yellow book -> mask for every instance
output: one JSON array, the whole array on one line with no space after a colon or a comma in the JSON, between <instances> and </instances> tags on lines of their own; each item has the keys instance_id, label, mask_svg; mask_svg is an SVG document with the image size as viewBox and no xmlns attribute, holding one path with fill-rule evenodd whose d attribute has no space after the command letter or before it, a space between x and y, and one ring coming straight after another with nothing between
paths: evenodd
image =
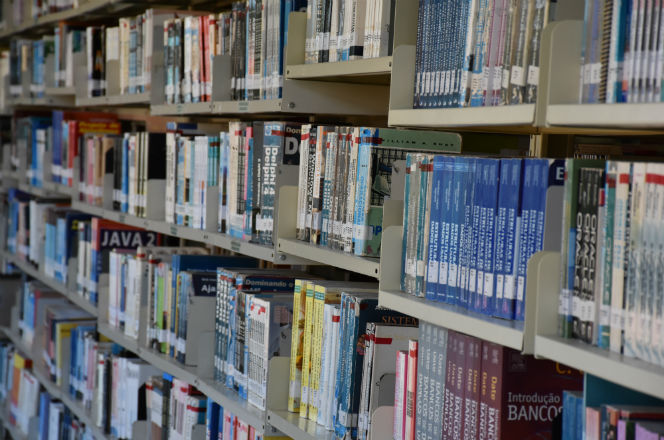
<instances>
[{"instance_id":1,"label":"yellow book","mask_svg":"<svg viewBox=\"0 0 664 440\"><path fill-rule=\"evenodd\" d=\"M311 362L311 343L313 328L313 314L314 292L314 283L307 281L306 286L305 313L304 342L303 352L302 371L300 405L300 417L306 418L309 400L309 385Z\"/></svg>"},{"instance_id":2,"label":"yellow book","mask_svg":"<svg viewBox=\"0 0 664 440\"><path fill-rule=\"evenodd\" d=\"M320 381L322 369L322 347L324 339L324 314L325 304L340 304L341 300L342 292L364 291L373 290L377 287L375 283L354 283L343 281L321 281L316 283L314 297L312 333L311 363L309 385L308 418L313 421L317 421L319 400L318 392L320 388Z\"/></svg>"},{"instance_id":3,"label":"yellow book","mask_svg":"<svg viewBox=\"0 0 664 440\"><path fill-rule=\"evenodd\" d=\"M308 404L308 418L313 421L317 421L318 409L318 394L320 382L323 337L324 317L324 304L339 304L341 300L341 291L343 290L338 287L328 287L324 284L317 284L315 288L313 310L311 369L309 390L310 396Z\"/></svg>"},{"instance_id":4,"label":"yellow book","mask_svg":"<svg viewBox=\"0 0 664 440\"><path fill-rule=\"evenodd\" d=\"M300 406L301 379L302 375L303 341L305 322L306 281L297 279L294 284L293 320L292 329L292 336L290 362L290 372L288 402L288 410L292 412L299 412Z\"/></svg>"}]
</instances>

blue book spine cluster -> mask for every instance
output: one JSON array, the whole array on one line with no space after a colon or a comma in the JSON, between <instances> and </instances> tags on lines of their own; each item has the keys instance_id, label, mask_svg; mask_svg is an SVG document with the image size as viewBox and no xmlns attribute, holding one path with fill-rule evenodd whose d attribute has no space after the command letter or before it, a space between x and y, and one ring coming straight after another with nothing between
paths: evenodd
<instances>
[{"instance_id":1,"label":"blue book spine cluster","mask_svg":"<svg viewBox=\"0 0 664 440\"><path fill-rule=\"evenodd\" d=\"M433 161L433 175L427 192L429 213L418 213L418 217L429 214L429 230L423 244L427 258L425 284L410 292L410 285L405 283L407 293L490 316L511 320L523 320L525 313L526 283L527 267L532 255L543 249L548 191L551 186L561 186L563 161L546 159L501 159L443 156L434 156ZM402 248L407 250L416 244L409 230L420 226L405 214ZM406 267L407 261L403 255L402 267Z\"/></svg>"}]
</instances>

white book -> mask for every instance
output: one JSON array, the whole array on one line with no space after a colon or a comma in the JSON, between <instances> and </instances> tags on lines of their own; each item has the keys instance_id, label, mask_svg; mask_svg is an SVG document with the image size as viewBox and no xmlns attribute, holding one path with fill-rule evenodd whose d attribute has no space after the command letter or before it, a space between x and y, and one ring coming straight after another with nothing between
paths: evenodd
<instances>
[{"instance_id":1,"label":"white book","mask_svg":"<svg viewBox=\"0 0 664 440\"><path fill-rule=\"evenodd\" d=\"M49 424L48 435L47 440L59 440L59 428L60 424L63 417L64 408L64 404L61 402L50 401L49 406Z\"/></svg>"},{"instance_id":2,"label":"white book","mask_svg":"<svg viewBox=\"0 0 664 440\"><path fill-rule=\"evenodd\" d=\"M617 171L614 223L613 254L611 307L610 338L610 350L621 354L623 342L624 316L624 307L623 300L624 296L625 274L624 268L625 264L627 240L629 228L628 218L631 171L631 164L627 162L610 162L608 166L615 166Z\"/></svg>"},{"instance_id":3,"label":"white book","mask_svg":"<svg viewBox=\"0 0 664 440\"><path fill-rule=\"evenodd\" d=\"M329 62L334 62L339 61L337 56L337 52L339 45L339 31L340 9L342 4L344 0L332 0L332 6L331 11L332 11L329 42Z\"/></svg>"},{"instance_id":4,"label":"white book","mask_svg":"<svg viewBox=\"0 0 664 440\"><path fill-rule=\"evenodd\" d=\"M632 176L630 193L629 242L625 244L628 251L626 282L624 289L625 318L626 324L624 330L624 355L634 357L639 355L637 344L637 337L638 319L637 314L639 298L639 290L641 290L641 279L643 275L640 271L640 262L643 249L642 248L641 234L645 207L645 181L646 163L634 162L632 166Z\"/></svg>"},{"instance_id":5,"label":"white book","mask_svg":"<svg viewBox=\"0 0 664 440\"><path fill-rule=\"evenodd\" d=\"M191 65L191 94L192 102L199 102L201 95L201 84L200 80L201 70L201 64L202 56L200 48L201 31L200 26L200 21L198 17L192 17L191 20Z\"/></svg>"},{"instance_id":6,"label":"white book","mask_svg":"<svg viewBox=\"0 0 664 440\"><path fill-rule=\"evenodd\" d=\"M351 27L349 46L350 53L349 54L349 60L359 59L363 57L357 55L353 55L353 48L363 47L363 43L365 20L367 1L358 0L353 2L353 6L351 18Z\"/></svg>"},{"instance_id":7,"label":"white book","mask_svg":"<svg viewBox=\"0 0 664 440\"><path fill-rule=\"evenodd\" d=\"M392 20L393 16L392 12L395 7L393 0L379 0L378 30L376 38L376 42L374 52L374 57L384 57L389 55L392 51L390 33L393 32L393 25Z\"/></svg>"},{"instance_id":8,"label":"white book","mask_svg":"<svg viewBox=\"0 0 664 440\"><path fill-rule=\"evenodd\" d=\"M176 155L176 134L172 132L168 132L166 135L166 154L165 203L165 221L169 223L175 223L175 198L177 158Z\"/></svg>"},{"instance_id":9,"label":"white book","mask_svg":"<svg viewBox=\"0 0 664 440\"><path fill-rule=\"evenodd\" d=\"M393 440L404 440L403 437L405 405L407 370L407 365L408 351L397 351L396 356L394 403L393 436Z\"/></svg>"}]
</instances>

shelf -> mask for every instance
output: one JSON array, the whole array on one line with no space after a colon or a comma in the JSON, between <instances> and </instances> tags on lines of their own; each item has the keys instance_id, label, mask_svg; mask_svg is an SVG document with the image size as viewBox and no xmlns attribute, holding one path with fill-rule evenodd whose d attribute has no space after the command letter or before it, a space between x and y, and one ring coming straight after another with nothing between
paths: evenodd
<instances>
[{"instance_id":1,"label":"shelf","mask_svg":"<svg viewBox=\"0 0 664 440\"><path fill-rule=\"evenodd\" d=\"M638 359L628 357L587 344L581 341L554 336L547 336L535 335L535 351L536 355L561 363L604 379L664 400L664 368Z\"/></svg>"},{"instance_id":2,"label":"shelf","mask_svg":"<svg viewBox=\"0 0 664 440\"><path fill-rule=\"evenodd\" d=\"M151 96L149 92L142 92L144 93L118 95L112 96L87 97L83 98L76 98L76 106L79 107L113 106L145 105L149 105Z\"/></svg>"},{"instance_id":3,"label":"shelf","mask_svg":"<svg viewBox=\"0 0 664 440\"><path fill-rule=\"evenodd\" d=\"M267 419L271 426L272 426L288 436L298 440L331 440L335 439L334 431L329 431L320 425L308 419L303 419L296 413L292 413L284 410L280 411L276 411L268 410Z\"/></svg>"},{"instance_id":4,"label":"shelf","mask_svg":"<svg viewBox=\"0 0 664 440\"><path fill-rule=\"evenodd\" d=\"M25 346L17 333L10 329L5 327L0 327L0 331L4 332L17 347L32 359L33 365L31 371L40 383L53 398L61 400L82 423L91 430L94 437L98 439L105 439L111 437L104 434L101 429L94 424L87 411L65 391L53 382L50 379L37 365L41 360L41 356L37 356Z\"/></svg>"},{"instance_id":5,"label":"shelf","mask_svg":"<svg viewBox=\"0 0 664 440\"><path fill-rule=\"evenodd\" d=\"M213 102L213 107L212 112L215 114L234 114L247 113L254 114L271 113L285 111L298 112L294 105L288 109L283 109L282 107L283 99L272 99L270 100L234 101L219 101Z\"/></svg>"},{"instance_id":6,"label":"shelf","mask_svg":"<svg viewBox=\"0 0 664 440\"><path fill-rule=\"evenodd\" d=\"M52 182L44 182L42 188L23 183L18 183L18 189L27 193L40 197L70 197L70 195L62 192L63 188L60 188L61 185L56 186L56 184Z\"/></svg>"},{"instance_id":7,"label":"shelf","mask_svg":"<svg viewBox=\"0 0 664 440\"><path fill-rule=\"evenodd\" d=\"M553 126L587 127L628 128L642 129L649 128L664 129L664 103L620 103L618 104L567 104L551 105L547 108L546 117L547 124Z\"/></svg>"},{"instance_id":8,"label":"shelf","mask_svg":"<svg viewBox=\"0 0 664 440\"><path fill-rule=\"evenodd\" d=\"M153 231L176 237L209 244L244 255L267 261L272 261L279 264L307 264L300 258L276 252L273 248L236 239L222 233L205 231L189 227L181 226L162 221L146 219L91 205L73 200L71 208L120 223Z\"/></svg>"},{"instance_id":9,"label":"shelf","mask_svg":"<svg viewBox=\"0 0 664 440\"><path fill-rule=\"evenodd\" d=\"M79 19L83 16L102 9L120 5L124 0L91 0L80 2L79 7L45 15L35 19L30 18L26 21L14 27L9 28L0 33L0 39L4 39L13 36L27 32L36 30L42 27L48 27L56 24L61 21L69 21L75 19Z\"/></svg>"},{"instance_id":10,"label":"shelf","mask_svg":"<svg viewBox=\"0 0 664 440\"><path fill-rule=\"evenodd\" d=\"M392 56L377 58L335 62L293 65L286 66L286 78L291 79L312 79L328 81L359 82L372 82L381 81L389 83L392 66Z\"/></svg>"},{"instance_id":11,"label":"shelf","mask_svg":"<svg viewBox=\"0 0 664 440\"><path fill-rule=\"evenodd\" d=\"M16 97L18 98L7 97L6 102L8 107L75 107L74 96L47 96L42 98L26 97Z\"/></svg>"},{"instance_id":12,"label":"shelf","mask_svg":"<svg viewBox=\"0 0 664 440\"><path fill-rule=\"evenodd\" d=\"M98 321L98 332L137 355L150 364L196 387L203 393L217 402L225 409L229 410L254 427L259 433L263 434L265 422L265 412L251 406L234 392L217 383L212 379L201 378L197 373L196 369L179 363L172 358L149 348L141 347L136 340L129 338L119 331L111 327L106 323Z\"/></svg>"},{"instance_id":13,"label":"shelf","mask_svg":"<svg viewBox=\"0 0 664 440\"><path fill-rule=\"evenodd\" d=\"M380 276L380 267L379 258L361 257L339 251L326 248L295 239L288 239L282 238L278 240L278 250L290 255L295 255L302 258L320 263L329 265L353 272L358 273L377 278Z\"/></svg>"},{"instance_id":14,"label":"shelf","mask_svg":"<svg viewBox=\"0 0 664 440\"><path fill-rule=\"evenodd\" d=\"M150 107L151 115L156 116L183 115L208 115L212 114L213 104L212 102L201 102L197 103L190 103L168 104L153 105Z\"/></svg>"},{"instance_id":15,"label":"shelf","mask_svg":"<svg viewBox=\"0 0 664 440\"><path fill-rule=\"evenodd\" d=\"M391 109L388 116L388 125L403 127L429 127L433 128L456 127L521 126L532 126L535 114L535 104L516 105L485 107L450 108L426 109Z\"/></svg>"},{"instance_id":16,"label":"shelf","mask_svg":"<svg viewBox=\"0 0 664 440\"><path fill-rule=\"evenodd\" d=\"M74 96L75 94L75 87L46 87L45 92L46 95L51 96Z\"/></svg>"},{"instance_id":17,"label":"shelf","mask_svg":"<svg viewBox=\"0 0 664 440\"><path fill-rule=\"evenodd\" d=\"M18 427L10 423L9 412L9 395L1 405L0 412L0 420L3 426L9 434L12 439L17 440L28 440L28 437L20 431Z\"/></svg>"},{"instance_id":18,"label":"shelf","mask_svg":"<svg viewBox=\"0 0 664 440\"><path fill-rule=\"evenodd\" d=\"M380 290L379 295L379 305L389 308L439 326L521 351L523 347L524 334L523 329L523 322L505 320L469 311L460 307L431 301L401 292Z\"/></svg>"},{"instance_id":19,"label":"shelf","mask_svg":"<svg viewBox=\"0 0 664 440\"><path fill-rule=\"evenodd\" d=\"M81 296L77 293L69 290L65 285L54 279L47 276L41 271L36 268L30 263L20 260L16 256L4 251L2 253L3 258L14 265L29 276L40 281L52 289L58 292L79 307L94 316L97 316L97 307Z\"/></svg>"}]
</instances>

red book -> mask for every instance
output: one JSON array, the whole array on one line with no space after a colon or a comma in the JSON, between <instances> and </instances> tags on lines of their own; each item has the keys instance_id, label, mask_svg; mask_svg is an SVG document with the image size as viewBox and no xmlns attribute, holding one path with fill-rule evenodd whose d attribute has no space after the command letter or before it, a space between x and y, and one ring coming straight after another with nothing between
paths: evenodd
<instances>
[{"instance_id":1,"label":"red book","mask_svg":"<svg viewBox=\"0 0 664 440\"><path fill-rule=\"evenodd\" d=\"M444 389L443 424L443 440L450 440L454 438L453 433L453 413L455 393L454 392L454 383L456 382L457 362L457 358L456 354L458 347L459 336L456 332L448 331L448 338L446 358L446 369Z\"/></svg>"},{"instance_id":2,"label":"red book","mask_svg":"<svg viewBox=\"0 0 664 440\"><path fill-rule=\"evenodd\" d=\"M454 374L454 382L452 383L454 399L452 410L452 439L460 439L464 438L464 423L465 413L464 409L466 373L466 355L470 341L470 337L462 334L457 334L457 347L455 355L456 361L456 371Z\"/></svg>"},{"instance_id":3,"label":"red book","mask_svg":"<svg viewBox=\"0 0 664 440\"><path fill-rule=\"evenodd\" d=\"M501 387L502 383L500 377L502 362L502 347L496 344L484 341L482 348L482 375L480 395L480 410L478 436L480 440L493 438L497 438L500 405Z\"/></svg>"},{"instance_id":4,"label":"red book","mask_svg":"<svg viewBox=\"0 0 664 440\"><path fill-rule=\"evenodd\" d=\"M417 372L418 340L409 340L408 364L407 371L407 384L405 408L406 416L404 435L404 440L415 440L415 421L416 409Z\"/></svg>"},{"instance_id":5,"label":"red book","mask_svg":"<svg viewBox=\"0 0 664 440\"><path fill-rule=\"evenodd\" d=\"M463 428L466 438L471 438L476 439L478 436L478 411L480 396L480 388L479 383L482 363L481 358L482 340L468 336L468 342L466 354L465 388Z\"/></svg>"},{"instance_id":6,"label":"red book","mask_svg":"<svg viewBox=\"0 0 664 440\"><path fill-rule=\"evenodd\" d=\"M532 356L525 356L514 350L502 347L502 365L499 380L502 384L501 405L499 412L498 435L494 438L511 439L551 439L553 421L560 411L563 390L583 390L583 375L578 371L551 361L536 359Z\"/></svg>"}]
</instances>

